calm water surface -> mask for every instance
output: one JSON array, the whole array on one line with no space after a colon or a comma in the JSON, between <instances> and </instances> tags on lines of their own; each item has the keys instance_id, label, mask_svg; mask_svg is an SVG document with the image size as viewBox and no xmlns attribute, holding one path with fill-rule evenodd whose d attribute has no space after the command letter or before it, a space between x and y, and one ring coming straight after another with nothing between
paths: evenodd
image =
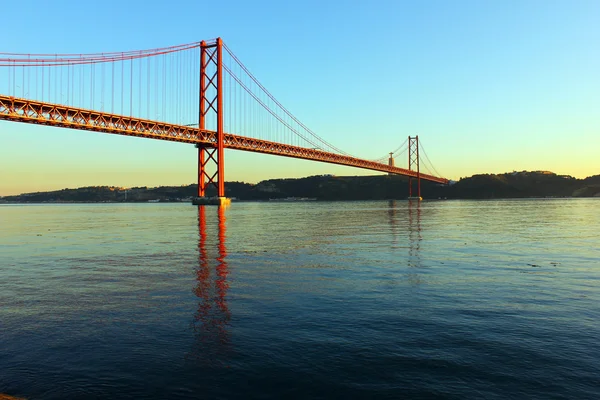
<instances>
[{"instance_id":1,"label":"calm water surface","mask_svg":"<svg viewBox=\"0 0 600 400\"><path fill-rule=\"evenodd\" d=\"M36 399L95 398L478 398L600 399L600 199L408 202L236 203L226 210L214 207L200 208L184 204L0 205L0 392Z\"/></svg>"}]
</instances>

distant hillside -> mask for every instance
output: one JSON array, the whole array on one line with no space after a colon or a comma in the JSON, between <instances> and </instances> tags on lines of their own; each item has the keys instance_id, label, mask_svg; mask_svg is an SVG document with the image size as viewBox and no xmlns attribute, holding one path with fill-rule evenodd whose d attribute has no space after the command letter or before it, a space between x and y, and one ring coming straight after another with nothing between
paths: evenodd
<instances>
[{"instance_id":1,"label":"distant hillside","mask_svg":"<svg viewBox=\"0 0 600 400\"><path fill-rule=\"evenodd\" d=\"M456 198L511 198L534 197L552 197L593 196L600 192L600 188L594 191L590 184L586 184L586 180L581 180L568 176L563 176L544 171L529 172L525 171L500 174L483 174L461 179L457 184L450 188L449 196ZM590 188L583 191L583 188Z\"/></svg>"},{"instance_id":2,"label":"distant hillside","mask_svg":"<svg viewBox=\"0 0 600 400\"><path fill-rule=\"evenodd\" d=\"M422 194L423 198L478 199L540 197L600 197L600 175L579 179L543 171L530 172L524 171L501 174L482 174L462 179L450 185L443 185L422 181ZM357 200L402 199L407 197L408 189L407 177L381 175L373 176L339 176L324 175L295 179L273 179L254 184L239 182L226 182L226 196L244 200L259 200L278 199L290 197L307 197L322 200ZM142 187L127 188L111 187L88 187L47 192L28 193L0 198L1 202L129 202L168 201L188 201L197 192L197 184L183 186L168 186L152 188ZM212 185L206 194L213 197L216 193Z\"/></svg>"}]
</instances>

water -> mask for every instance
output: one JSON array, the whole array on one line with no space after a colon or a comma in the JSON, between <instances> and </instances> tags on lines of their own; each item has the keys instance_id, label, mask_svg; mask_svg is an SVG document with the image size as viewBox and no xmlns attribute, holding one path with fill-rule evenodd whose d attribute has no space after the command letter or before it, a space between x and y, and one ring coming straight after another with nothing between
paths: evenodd
<instances>
[{"instance_id":1,"label":"water","mask_svg":"<svg viewBox=\"0 0 600 400\"><path fill-rule=\"evenodd\" d=\"M224 211L215 207L199 208L186 204L0 205L0 392L36 399L95 398L522 398L599 398L600 389L600 199L408 202L238 203Z\"/></svg>"}]
</instances>

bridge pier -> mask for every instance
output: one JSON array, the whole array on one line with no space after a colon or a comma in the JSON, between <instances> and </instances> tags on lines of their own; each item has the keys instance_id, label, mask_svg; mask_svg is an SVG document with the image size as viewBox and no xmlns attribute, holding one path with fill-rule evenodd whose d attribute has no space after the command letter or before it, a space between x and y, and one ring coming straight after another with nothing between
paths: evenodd
<instances>
[{"instance_id":1,"label":"bridge pier","mask_svg":"<svg viewBox=\"0 0 600 400\"><path fill-rule=\"evenodd\" d=\"M221 38L217 38L214 43L208 44L204 41L201 42L200 64L199 131L206 131L206 116L210 111L216 118L216 142L210 146L203 144L197 144L198 152L198 184L197 197L191 202L196 205L229 205L231 200L226 198L224 184L224 127L223 104L223 72L222 51L223 43ZM213 184L217 190L217 196L209 198L205 194L207 184ZM215 167L215 172L210 175L206 168L209 163Z\"/></svg>"},{"instance_id":2,"label":"bridge pier","mask_svg":"<svg viewBox=\"0 0 600 400\"><path fill-rule=\"evenodd\" d=\"M218 160L218 148L210 148L203 145L197 144L198 152L198 182L197 195L192 200L192 204L197 205L229 205L231 200L224 195L224 182L222 181L218 172L221 166ZM212 184L218 189L218 195L213 197L206 197L206 188L208 184ZM211 163L216 165L216 171L212 174L208 173L206 168L210 161ZM220 181L215 181L217 179Z\"/></svg>"},{"instance_id":3,"label":"bridge pier","mask_svg":"<svg viewBox=\"0 0 600 400\"><path fill-rule=\"evenodd\" d=\"M204 197L196 197L192 199L192 204L195 205L209 205L226 206L230 205L231 201L232 200L226 197L217 197L219 196L212 197L208 197L202 196Z\"/></svg>"},{"instance_id":4,"label":"bridge pier","mask_svg":"<svg viewBox=\"0 0 600 400\"><path fill-rule=\"evenodd\" d=\"M418 135L413 138L409 136L408 139L408 169L412 171L413 169L413 165L416 165L417 178L417 196L413 196L413 192L412 191L413 185L412 181L413 177L409 176L408 187L409 185L409 191L408 200L414 200L421 201L422 199L421 195L420 174L419 152Z\"/></svg>"}]
</instances>

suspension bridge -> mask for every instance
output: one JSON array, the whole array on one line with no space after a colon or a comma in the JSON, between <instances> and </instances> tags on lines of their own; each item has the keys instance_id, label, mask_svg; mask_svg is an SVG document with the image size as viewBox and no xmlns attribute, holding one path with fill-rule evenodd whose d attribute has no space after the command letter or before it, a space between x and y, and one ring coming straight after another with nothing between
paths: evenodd
<instances>
[{"instance_id":1,"label":"suspension bridge","mask_svg":"<svg viewBox=\"0 0 600 400\"><path fill-rule=\"evenodd\" d=\"M220 201L225 200L225 149L238 150L337 164L405 176L409 178L409 197L412 197L413 179L418 182L417 193L420 198L420 179L445 184L449 183L434 168L417 136L408 138L397 149L376 159L365 159L345 152L311 130L282 105L257 79L221 39L217 39L155 49L135 51L81 54L32 54L0 53L0 120L188 143L198 148L198 198L204 198L207 185L215 185ZM408 160L407 169L395 165L397 159Z\"/></svg>"}]
</instances>

